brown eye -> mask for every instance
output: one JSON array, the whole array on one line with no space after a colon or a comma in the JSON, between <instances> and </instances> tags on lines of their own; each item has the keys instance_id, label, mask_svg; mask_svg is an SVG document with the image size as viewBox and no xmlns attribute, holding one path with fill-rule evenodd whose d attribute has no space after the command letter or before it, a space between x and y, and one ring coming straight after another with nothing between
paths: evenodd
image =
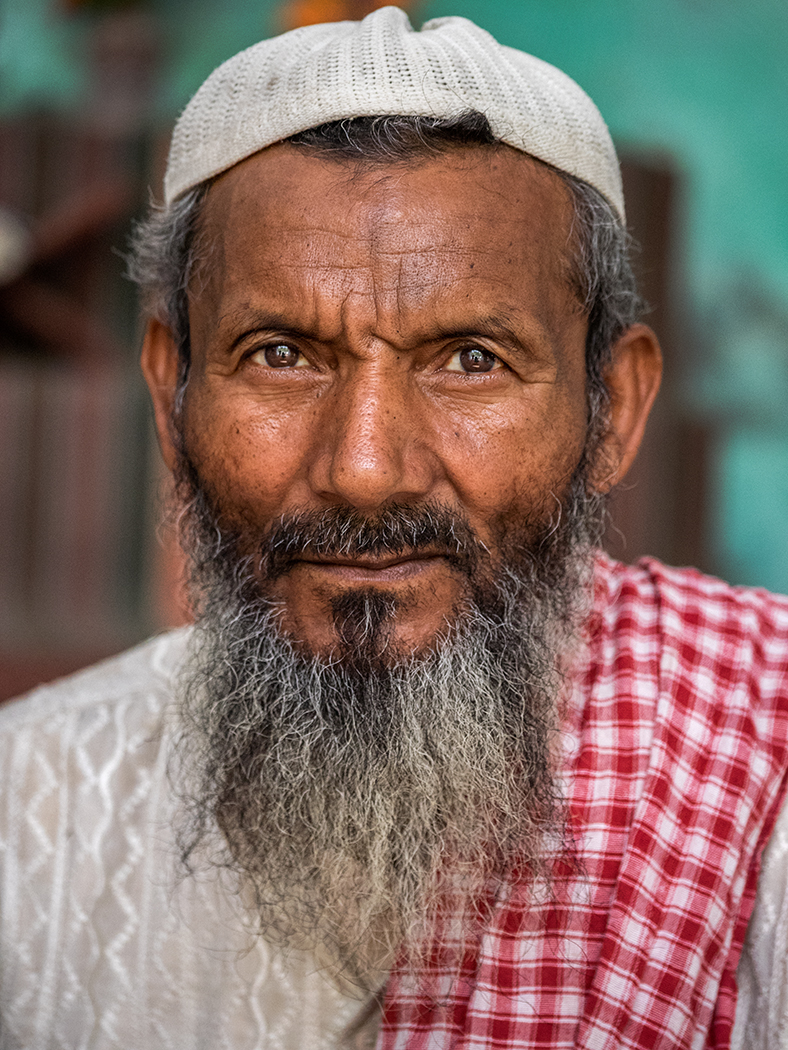
<instances>
[{"instance_id":1,"label":"brown eye","mask_svg":"<svg viewBox=\"0 0 788 1050\"><path fill-rule=\"evenodd\" d=\"M496 355L480 346L468 346L458 352L459 363L464 371L469 372L482 373L491 371L499 364L499 360Z\"/></svg>"},{"instance_id":2,"label":"brown eye","mask_svg":"<svg viewBox=\"0 0 788 1050\"><path fill-rule=\"evenodd\" d=\"M289 345L283 343L269 346L264 349L264 357L267 364L273 368L291 368L297 366L301 356L300 351Z\"/></svg>"}]
</instances>

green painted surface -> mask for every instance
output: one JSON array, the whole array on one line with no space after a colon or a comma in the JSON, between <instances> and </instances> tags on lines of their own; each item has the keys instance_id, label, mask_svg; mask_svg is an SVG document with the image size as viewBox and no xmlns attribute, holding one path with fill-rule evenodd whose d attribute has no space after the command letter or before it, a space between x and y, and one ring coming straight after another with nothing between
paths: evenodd
<instances>
[{"instance_id":1,"label":"green painted surface","mask_svg":"<svg viewBox=\"0 0 788 1050\"><path fill-rule=\"evenodd\" d=\"M718 450L714 541L718 558L728 571L729 578L765 586L788 594L788 543L785 538L788 519L788 443L785 433L773 433L757 428L742 428L730 431Z\"/></svg>"},{"instance_id":2,"label":"green painted surface","mask_svg":"<svg viewBox=\"0 0 788 1050\"><path fill-rule=\"evenodd\" d=\"M74 106L79 103L86 86L83 65L83 29L72 19L63 18L50 0L1 0L0 5L0 114L38 105L59 108Z\"/></svg>"},{"instance_id":3,"label":"green painted surface","mask_svg":"<svg viewBox=\"0 0 788 1050\"><path fill-rule=\"evenodd\" d=\"M788 199L786 172L788 165L788 5L781 0L637 0L434 0L422 7L423 18L455 13L470 17L506 43L529 50L567 70L595 98L619 143L632 149L669 155L683 176L678 296L698 346L687 353L683 395L688 412L710 422L717 434L711 539L718 570L738 581L788 590ZM0 7L0 113L35 105L80 107L89 88L85 69L90 17L65 17L52 0L5 0ZM211 68L235 51L276 30L277 3L242 0L150 0L160 22L164 53L157 100L150 119L170 120Z\"/></svg>"}]
</instances>

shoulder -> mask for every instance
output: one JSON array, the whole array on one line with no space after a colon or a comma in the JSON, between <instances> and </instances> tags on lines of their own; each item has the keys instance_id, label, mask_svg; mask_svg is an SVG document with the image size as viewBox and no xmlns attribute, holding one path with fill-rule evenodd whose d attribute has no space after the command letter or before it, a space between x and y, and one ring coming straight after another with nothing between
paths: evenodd
<instances>
[{"instance_id":1,"label":"shoulder","mask_svg":"<svg viewBox=\"0 0 788 1050\"><path fill-rule=\"evenodd\" d=\"M3 791L20 791L27 795L41 788L52 779L65 784L91 780L102 769L119 769L127 756L146 765L154 761L175 691L175 685L190 633L188 629L172 632L149 640L124 653L38 689L0 707L0 768L4 781Z\"/></svg>"},{"instance_id":2,"label":"shoulder","mask_svg":"<svg viewBox=\"0 0 788 1050\"><path fill-rule=\"evenodd\" d=\"M788 596L773 593L764 589L731 585L720 579L703 573L692 567L673 568L652 557L641 558L635 565L624 564L613 559L603 552L596 552L595 576L598 589L602 589L613 602L636 596L642 600L652 602L658 601L678 611L694 612L700 608L715 611L727 610L735 615L746 610L759 610L779 621L783 628L788 627Z\"/></svg>"},{"instance_id":3,"label":"shoulder","mask_svg":"<svg viewBox=\"0 0 788 1050\"><path fill-rule=\"evenodd\" d=\"M129 650L54 682L40 686L23 696L5 703L0 709L0 734L20 731L32 724L59 721L90 710L97 706L119 706L134 698L164 702L170 695L174 680L183 661L190 628L169 632L146 641Z\"/></svg>"},{"instance_id":4,"label":"shoulder","mask_svg":"<svg viewBox=\"0 0 788 1050\"><path fill-rule=\"evenodd\" d=\"M732 586L692 569L672 569L653 559L643 559L633 566L620 565L601 554L596 563L594 611L589 626L591 664L598 688L636 699L642 716L694 740L732 755L747 756L760 767L764 763L780 781L788 762L788 598L759 589Z\"/></svg>"},{"instance_id":5,"label":"shoulder","mask_svg":"<svg viewBox=\"0 0 788 1050\"><path fill-rule=\"evenodd\" d=\"M716 658L723 663L735 660L759 665L764 672L771 666L788 674L788 597L757 588L734 586L690 568L671 568L652 558L645 558L631 566L616 562L601 553L597 558L595 576L595 613L610 629L640 633L658 639L660 646L671 646L685 662L703 654L707 659Z\"/></svg>"}]
</instances>

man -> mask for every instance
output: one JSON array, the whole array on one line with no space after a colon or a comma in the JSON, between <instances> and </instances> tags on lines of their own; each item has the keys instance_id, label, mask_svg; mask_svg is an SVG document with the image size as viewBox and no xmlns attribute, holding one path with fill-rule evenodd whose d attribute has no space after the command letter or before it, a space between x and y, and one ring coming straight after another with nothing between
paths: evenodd
<instances>
[{"instance_id":1,"label":"man","mask_svg":"<svg viewBox=\"0 0 788 1050\"><path fill-rule=\"evenodd\" d=\"M660 378L660 352L652 331L637 322L617 162L606 128L590 100L558 70L497 43L465 19L436 19L415 34L402 11L386 7L361 22L303 28L237 55L205 82L176 127L165 183L166 202L137 233L133 266L150 317L142 356L164 455L175 475L197 624L47 689L4 711L3 1046L246 1047L682 1047L729 1046L736 1007L735 971L756 891L760 855L777 821L788 763L788 601L648 562L627 569L597 552L605 496L632 464ZM756 944L738 1017L737 1040L760 1026Z\"/></svg>"}]
</instances>

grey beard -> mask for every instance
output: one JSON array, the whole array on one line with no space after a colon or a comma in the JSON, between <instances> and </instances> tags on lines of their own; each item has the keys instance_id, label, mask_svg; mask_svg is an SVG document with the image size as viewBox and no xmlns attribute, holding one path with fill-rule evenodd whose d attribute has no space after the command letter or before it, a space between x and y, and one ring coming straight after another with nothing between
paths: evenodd
<instances>
[{"instance_id":1,"label":"grey beard","mask_svg":"<svg viewBox=\"0 0 788 1050\"><path fill-rule=\"evenodd\" d=\"M563 847L563 810L556 776L560 697L566 664L584 612L590 549L600 529L600 506L577 477L556 521L524 524L516 536L501 536L497 565L464 522L441 507L394 507L369 522L344 509L296 516L271 528L250 556L248 538L223 529L185 461L180 490L187 497L183 541L191 559L197 622L183 695L183 730L176 755L185 805L179 844L188 867L208 848L211 861L234 873L264 936L279 945L310 950L341 979L370 990L379 986L392 963L411 974L457 971L469 942L479 935L492 902L513 889L549 882L549 867ZM265 597L265 582L287 571L288 558L305 549L347 553L417 548L419 543L443 544L450 564L465 582L463 601L447 613L447 631L428 652L392 660L386 644L397 601L392 594L361 587L333 607L339 643L327 661L282 634L277 606Z\"/></svg>"}]
</instances>

